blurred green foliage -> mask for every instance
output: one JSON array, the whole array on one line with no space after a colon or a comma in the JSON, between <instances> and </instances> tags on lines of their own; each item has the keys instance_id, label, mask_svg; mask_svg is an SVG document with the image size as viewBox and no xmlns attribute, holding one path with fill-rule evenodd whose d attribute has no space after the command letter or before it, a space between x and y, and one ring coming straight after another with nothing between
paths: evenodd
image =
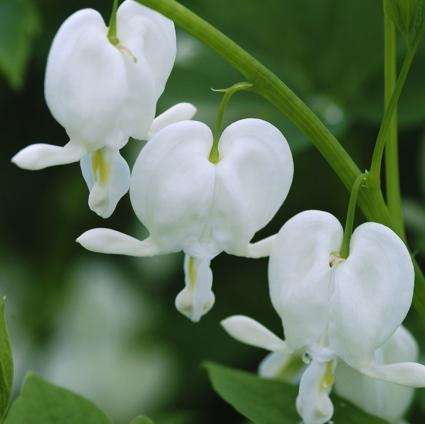
<instances>
[{"instance_id":1,"label":"blurred green foliage","mask_svg":"<svg viewBox=\"0 0 425 424\"><path fill-rule=\"evenodd\" d=\"M32 52L32 42L41 29L40 17L36 3L31 0L2 0L0 3L0 39L2 40L0 44L0 69L9 82L12 88L18 89L22 88L26 71Z\"/></svg>"},{"instance_id":2,"label":"blurred green foliage","mask_svg":"<svg viewBox=\"0 0 425 424\"><path fill-rule=\"evenodd\" d=\"M53 382L75 390L93 400L118 423L128 423L136 414L145 413L160 424L241 423L241 417L215 395L200 364L207 359L254 371L263 353L230 339L219 326L219 321L229 315L241 313L252 316L279 333L280 325L268 298L266 260L250 260L222 255L213 261L216 306L197 326L180 316L173 306L174 298L183 285L182 255L140 259L98 255L82 250L73 240L88 228L104 226L142 237L146 234L132 212L128 196L121 201L113 217L105 222L88 210L87 193L78 165L54 168L35 173L19 170L9 160L21 147L40 141L64 145L67 140L65 132L49 113L43 97L43 79L48 50L56 31L65 18L79 8L94 7L107 19L111 5L103 0L76 0L69 2L46 0L0 0L0 104L2 151L0 158L1 217L0 222L0 285L2 293L8 295L8 318L15 355L17 381L21 381L27 369L34 369ZM368 166L383 107L383 55L382 4L380 0L264 0L260 2L241 0L185 0L185 4L229 35L273 70L312 107L337 136L363 170ZM250 93L240 93L233 98L225 116L225 125L243 117L257 117L271 121L281 129L292 147L295 161L295 179L289 196L281 210L258 238L276 232L285 220L301 210L314 209L328 210L343 219L348 199L347 193L324 161L297 129L263 100ZM425 112L425 52L422 44L401 99L400 112L400 149L402 188L405 198L409 240L423 262L425 241L424 223L425 167L423 140ZM159 112L179 101L193 101L199 108L198 119L212 125L222 96L209 89L227 87L240 80L240 76L217 56L191 37L179 31L177 63L159 105ZM420 391L410 417L411 424L424 422L425 416ZM415 315L411 314L407 323L425 349L425 338ZM132 140L123 153L132 165L142 145ZM400 38L400 60L403 54L403 44Z\"/></svg>"}]
</instances>

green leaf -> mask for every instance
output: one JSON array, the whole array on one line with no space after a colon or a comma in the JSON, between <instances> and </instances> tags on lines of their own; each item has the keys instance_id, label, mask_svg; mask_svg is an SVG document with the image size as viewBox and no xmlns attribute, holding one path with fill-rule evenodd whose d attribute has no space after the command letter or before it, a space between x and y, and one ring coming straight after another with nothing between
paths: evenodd
<instances>
[{"instance_id":1,"label":"green leaf","mask_svg":"<svg viewBox=\"0 0 425 424\"><path fill-rule=\"evenodd\" d=\"M22 391L18 399L14 402L6 419L5 424L105 424L111 424L111 422L104 413L100 410L91 402L83 397L63 388L54 385L44 380L34 373L29 373L25 378Z\"/></svg>"},{"instance_id":2,"label":"green leaf","mask_svg":"<svg viewBox=\"0 0 425 424\"><path fill-rule=\"evenodd\" d=\"M13 384L13 360L9 337L5 317L5 298L3 298L0 304L0 417L4 417L10 404Z\"/></svg>"},{"instance_id":3,"label":"green leaf","mask_svg":"<svg viewBox=\"0 0 425 424\"><path fill-rule=\"evenodd\" d=\"M32 42L34 38L40 30L40 18L38 10L32 0L0 0L0 72L3 73L12 88L19 89L23 86L25 72L31 55L31 50Z\"/></svg>"},{"instance_id":4,"label":"green leaf","mask_svg":"<svg viewBox=\"0 0 425 424\"><path fill-rule=\"evenodd\" d=\"M132 420L130 424L154 424L154 422L149 418L145 416L139 416Z\"/></svg>"},{"instance_id":5,"label":"green leaf","mask_svg":"<svg viewBox=\"0 0 425 424\"><path fill-rule=\"evenodd\" d=\"M384 11L390 18L406 40L414 36L415 32L423 26L424 18L423 9L424 7L423 0L385 0L384 5Z\"/></svg>"},{"instance_id":6,"label":"green leaf","mask_svg":"<svg viewBox=\"0 0 425 424\"><path fill-rule=\"evenodd\" d=\"M207 362L206 367L214 389L223 399L233 406L236 410L255 424L290 424L299 422L300 418L295 409L295 402L298 390L295 386L276 381L262 379L252 374ZM333 421L337 423L352 424L386 424L385 420L368 415L340 398L333 396L335 410Z\"/></svg>"}]
</instances>

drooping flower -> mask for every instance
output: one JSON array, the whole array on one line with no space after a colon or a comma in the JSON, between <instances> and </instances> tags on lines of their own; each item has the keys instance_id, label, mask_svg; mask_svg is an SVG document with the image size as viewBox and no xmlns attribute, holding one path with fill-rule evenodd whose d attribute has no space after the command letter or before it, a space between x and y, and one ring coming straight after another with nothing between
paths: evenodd
<instances>
[{"instance_id":1,"label":"drooping flower","mask_svg":"<svg viewBox=\"0 0 425 424\"><path fill-rule=\"evenodd\" d=\"M108 38L108 30L100 14L92 9L78 10L63 23L55 37L48 57L45 81L45 95L48 106L53 116L65 128L70 140L64 147L45 144L37 144L26 147L11 160L23 169L37 170L56 165L66 164L82 160L83 173L90 189L89 207L104 218L110 216L119 200L128 190L130 172L127 164L119 152L130 138L147 139L155 116L156 103L164 88L174 63L176 52L175 29L172 21L132 0L125 0L119 8L117 15L117 44L112 43ZM190 119L193 115L193 109L183 105L177 119Z\"/></svg>"},{"instance_id":2,"label":"drooping flower","mask_svg":"<svg viewBox=\"0 0 425 424\"><path fill-rule=\"evenodd\" d=\"M335 373L335 392L368 413L379 417L393 424L400 424L412 400L414 392L413 388L375 379L362 374L342 361L338 361ZM304 371L307 367L308 357L303 357L298 353L290 353L286 351L277 351L268 354L261 362L258 371L260 376L294 384L298 384ZM405 327L400 326L396 331L375 353L375 362L381 365L402 362L414 362L418 360L419 355L417 342Z\"/></svg>"},{"instance_id":3,"label":"drooping flower","mask_svg":"<svg viewBox=\"0 0 425 424\"><path fill-rule=\"evenodd\" d=\"M249 243L255 233L267 224L275 214L287 196L293 175L293 160L288 144L279 130L269 123L258 119L245 119L234 123L225 129L219 141L220 160L216 163L209 162L209 156L213 143L212 131L204 123L193 121L180 122L162 129L150 140L140 154L133 169L130 186L130 198L136 215L149 231L150 235L146 240L140 241L121 233L107 229L94 229L83 234L77 241L90 250L98 252L142 256L146 256L181 251L185 252L185 287L175 300L177 309L194 321L198 321L213 305L211 260L221 252L248 257L268 256L273 237L254 244Z\"/></svg>"},{"instance_id":4,"label":"drooping flower","mask_svg":"<svg viewBox=\"0 0 425 424\"><path fill-rule=\"evenodd\" d=\"M251 318L240 316L231 317L223 321L224 328L235 338L245 343L264 348L277 354L269 358L268 372L279 361L279 352L286 354L296 354L307 359L308 365L301 377L296 407L305 424L324 424L333 416L333 407L329 394L333 387L337 363L341 360L360 373L373 378L412 387L425 387L425 367L404 356L400 359L405 362L383 361L379 359L379 348L391 338L405 318L412 302L414 274L412 262L405 245L393 231L383 225L375 223L364 223L355 230L351 238L349 255L345 260L338 255L343 239L343 230L337 219L329 213L318 211L306 211L295 216L284 225L273 243L269 266L269 281L272 304L282 320L286 338L284 342Z\"/></svg>"}]
</instances>

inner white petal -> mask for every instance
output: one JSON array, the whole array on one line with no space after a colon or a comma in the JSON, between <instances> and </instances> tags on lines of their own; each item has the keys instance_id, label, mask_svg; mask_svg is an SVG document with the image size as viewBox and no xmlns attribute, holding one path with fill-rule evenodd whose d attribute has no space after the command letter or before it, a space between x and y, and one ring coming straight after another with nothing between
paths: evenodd
<instances>
[{"instance_id":1,"label":"inner white petal","mask_svg":"<svg viewBox=\"0 0 425 424\"><path fill-rule=\"evenodd\" d=\"M214 305L215 299L212 289L212 282L213 278L210 266L210 260L197 258L189 255L185 255L185 262L184 266L185 274L185 287L178 295L175 302L176 308L183 314L194 322L198 322Z\"/></svg>"}]
</instances>

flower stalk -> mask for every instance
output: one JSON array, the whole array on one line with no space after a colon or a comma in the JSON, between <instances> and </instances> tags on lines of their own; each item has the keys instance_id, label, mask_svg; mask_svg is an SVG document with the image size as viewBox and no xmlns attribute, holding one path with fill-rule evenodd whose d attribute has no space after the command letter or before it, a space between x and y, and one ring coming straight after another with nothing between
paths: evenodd
<instances>
[{"instance_id":1,"label":"flower stalk","mask_svg":"<svg viewBox=\"0 0 425 424\"><path fill-rule=\"evenodd\" d=\"M395 110L390 125L387 143L385 150L385 167L386 189L386 197L388 208L398 232L403 239L405 239L405 231L404 227L401 200L399 173L398 140L398 131L397 110ZM384 12L384 50L385 54L384 69L384 77L385 83L384 88L385 104L385 108L389 107L390 100L395 88L397 77L397 63L396 28L389 16Z\"/></svg>"},{"instance_id":2,"label":"flower stalk","mask_svg":"<svg viewBox=\"0 0 425 424\"><path fill-rule=\"evenodd\" d=\"M109 23L108 31L107 35L110 42L115 46L119 44L119 41L117 35L117 16L118 4L118 0L113 0L113 6Z\"/></svg>"},{"instance_id":3,"label":"flower stalk","mask_svg":"<svg viewBox=\"0 0 425 424\"><path fill-rule=\"evenodd\" d=\"M363 184L366 180L368 174L361 174L355 181L352 188L349 201L343 239L340 252L340 258L344 259L348 258L351 238L353 232L355 213L357 205L358 196Z\"/></svg>"},{"instance_id":4,"label":"flower stalk","mask_svg":"<svg viewBox=\"0 0 425 424\"><path fill-rule=\"evenodd\" d=\"M233 95L238 92L244 90L249 90L253 88L253 84L246 82L241 82L234 85L226 89L222 90L214 90L217 91L224 91L223 97L219 107L214 135L213 145L209 157L209 161L215 164L219 162L219 140L221 135L223 123L224 113L228 103Z\"/></svg>"},{"instance_id":5,"label":"flower stalk","mask_svg":"<svg viewBox=\"0 0 425 424\"><path fill-rule=\"evenodd\" d=\"M398 106L398 102L402 92L420 41L422 36L422 32L418 32L410 47L409 47L393 92L386 108L379 132L377 138L372 158L369 180L372 186L379 188L381 184L381 180L380 178L383 154L393 123L393 118Z\"/></svg>"}]
</instances>

